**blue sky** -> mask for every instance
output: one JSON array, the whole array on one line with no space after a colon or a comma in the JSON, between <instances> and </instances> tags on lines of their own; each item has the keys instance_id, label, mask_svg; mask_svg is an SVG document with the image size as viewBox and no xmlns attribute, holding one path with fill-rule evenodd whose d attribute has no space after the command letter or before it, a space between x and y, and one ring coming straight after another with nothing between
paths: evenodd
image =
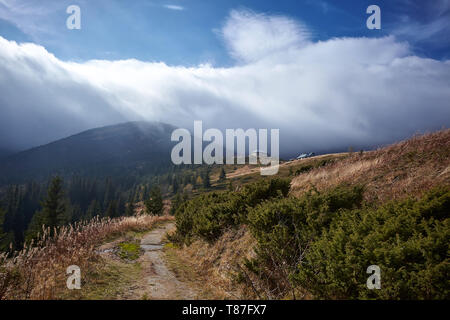
<instances>
[{"instance_id":1,"label":"blue sky","mask_svg":"<svg viewBox=\"0 0 450 320\"><path fill-rule=\"evenodd\" d=\"M335 37L377 37L394 34L401 40L407 40L417 55L439 59L445 59L449 57L450 6L448 1L419 1L405 0L389 1L359 0L355 1L345 0L334 1L316 0L281 0L277 1L257 0L166 0L96 0L92 1L58 0L28 1L0 0L0 35L8 40L29 41L43 46L62 60L83 61L94 59L103 59L112 60L133 58L144 61L162 61L170 65L196 65L207 62L217 66L228 66L235 63L226 50L220 31L231 9L245 9L270 15L283 15L303 22L310 31L313 40L325 40ZM365 11L370 4L380 5L382 16L382 30L368 30L365 23L368 16ZM68 15L65 11L70 4L80 5L82 17L82 30L68 30L65 25Z\"/></svg>"},{"instance_id":2,"label":"blue sky","mask_svg":"<svg viewBox=\"0 0 450 320\"><path fill-rule=\"evenodd\" d=\"M206 128L280 128L281 149L296 152L346 150L350 145L356 148L372 147L406 138L417 132L431 131L450 126L450 0L391 0L387 1L343 0L281 0L275 1L253 0L147 0L0 0L0 148L21 149L49 142L91 128L128 121L141 120L161 121L185 128L192 126L194 120L202 120ZM66 8L73 3L81 7L81 30L66 29ZM381 30L368 30L366 8L375 3L381 8Z\"/></svg>"}]
</instances>

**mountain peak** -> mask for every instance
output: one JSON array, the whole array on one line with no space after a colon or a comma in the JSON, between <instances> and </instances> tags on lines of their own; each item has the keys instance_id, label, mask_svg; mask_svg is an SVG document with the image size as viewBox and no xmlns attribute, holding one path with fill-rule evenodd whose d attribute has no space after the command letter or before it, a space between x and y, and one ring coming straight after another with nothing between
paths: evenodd
<instances>
[{"instance_id":1,"label":"mountain peak","mask_svg":"<svg viewBox=\"0 0 450 320\"><path fill-rule=\"evenodd\" d=\"M75 174L99 177L122 174L145 174L153 171L161 166L170 165L170 151L173 144L170 138L171 134L175 127L169 124L157 122L133 121L91 129L59 140L12 155L0 161L1 173L1 183L15 183L31 179L40 180L54 174L69 176Z\"/></svg>"}]
</instances>

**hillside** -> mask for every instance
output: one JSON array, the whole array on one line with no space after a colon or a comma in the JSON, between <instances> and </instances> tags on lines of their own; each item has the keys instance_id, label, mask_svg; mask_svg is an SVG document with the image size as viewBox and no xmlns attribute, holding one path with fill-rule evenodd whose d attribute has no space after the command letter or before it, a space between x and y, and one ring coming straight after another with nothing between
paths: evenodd
<instances>
[{"instance_id":1,"label":"hillside","mask_svg":"<svg viewBox=\"0 0 450 320\"><path fill-rule=\"evenodd\" d=\"M129 122L100 128L92 129L49 144L27 150L0 160L0 183L15 183L30 180L45 180L51 175L57 173L63 176L69 176L74 174L92 177L119 176L134 176L154 173L162 167L170 164L170 152L172 145L170 137L174 127L170 125L156 122Z\"/></svg>"},{"instance_id":2,"label":"hillside","mask_svg":"<svg viewBox=\"0 0 450 320\"><path fill-rule=\"evenodd\" d=\"M277 177L292 177L291 188L291 195L298 196L311 189L324 190L334 187L340 184L363 185L367 188L365 195L368 200L377 200L381 202L390 199L400 199L410 195L420 196L423 192L439 185L450 185L450 128L433 133L415 136L410 139L403 141L371 151L327 154L304 159L281 162ZM250 165L241 166L225 165L227 181L218 181L219 167L212 169L211 179L214 187L224 189L229 181L238 186L264 179L260 175L258 166Z\"/></svg>"},{"instance_id":3,"label":"hillside","mask_svg":"<svg viewBox=\"0 0 450 320\"><path fill-rule=\"evenodd\" d=\"M237 169L229 168L229 178L234 177L232 184L240 189L234 192L216 192L198 196L177 211L177 233L172 240L182 244L179 249L172 249L180 264L188 266L215 287L221 288L229 298L235 297L237 289L244 298L297 299L323 298L328 299L418 299L449 298L450 292L445 276L450 262L448 257L450 230L449 226L450 198L450 129L419 136L373 151L360 153L328 155L325 162L318 157L283 163L279 175L292 178L287 196L283 180L258 177L250 168L233 175ZM365 285L367 265L379 265L384 274L383 291L368 291Z\"/></svg>"},{"instance_id":4,"label":"hillside","mask_svg":"<svg viewBox=\"0 0 450 320\"><path fill-rule=\"evenodd\" d=\"M419 196L434 186L445 185L450 185L450 129L419 136L373 151L365 152L363 154L355 153L346 158L323 167L313 169L296 177L292 181L291 192L295 195L300 195L313 186L319 190L324 190L343 183L353 185L361 184L366 187L365 197L369 200L385 201L391 199L400 199L406 196Z\"/></svg>"},{"instance_id":5,"label":"hillside","mask_svg":"<svg viewBox=\"0 0 450 320\"><path fill-rule=\"evenodd\" d=\"M138 205L135 210L141 212L136 216L100 220L96 218L76 225L75 229L63 227L53 240L49 239L33 253L39 257L51 257L36 270L29 267L30 259L8 259L5 253L0 255L0 265L6 266L0 279L0 297L12 298L117 299L190 298L217 299L449 299L448 277L450 232L449 129L416 137L374 151L325 155L282 163L277 177L262 177L251 167L225 165L226 181L217 180L221 166L211 168L211 188L198 188L191 198L178 203L173 227L173 217L168 215L170 201L165 201L165 216L153 217L144 214ZM86 288L76 293L66 291L59 278L64 272L56 274L53 282L46 282L37 275L29 293L23 290L22 278L71 263L74 254L86 272ZM367 290L367 266L378 265L382 273L382 290ZM19 257L29 257L25 248L16 253ZM19 270L25 277L14 278L14 270ZM230 180L234 188L226 188Z\"/></svg>"}]
</instances>

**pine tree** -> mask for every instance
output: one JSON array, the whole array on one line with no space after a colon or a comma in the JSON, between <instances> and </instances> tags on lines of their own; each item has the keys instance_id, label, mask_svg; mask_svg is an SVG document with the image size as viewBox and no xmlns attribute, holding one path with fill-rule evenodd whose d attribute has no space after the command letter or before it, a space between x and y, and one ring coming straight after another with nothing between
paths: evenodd
<instances>
[{"instance_id":1,"label":"pine tree","mask_svg":"<svg viewBox=\"0 0 450 320\"><path fill-rule=\"evenodd\" d=\"M71 212L70 217L71 223L74 223L81 220L83 215L81 208L79 204L74 204L76 205L71 206L70 210ZM68 211L69 213L69 210Z\"/></svg>"},{"instance_id":2,"label":"pine tree","mask_svg":"<svg viewBox=\"0 0 450 320\"><path fill-rule=\"evenodd\" d=\"M4 223L3 227L6 232L9 232L13 230L15 216L18 210L18 195L19 191L18 190L18 186L9 186L7 193L6 202L6 214L4 219Z\"/></svg>"},{"instance_id":3,"label":"pine tree","mask_svg":"<svg viewBox=\"0 0 450 320\"><path fill-rule=\"evenodd\" d=\"M141 201L146 199L148 192L147 186L145 184L143 187L142 193L140 193L140 196L138 200Z\"/></svg>"},{"instance_id":4,"label":"pine tree","mask_svg":"<svg viewBox=\"0 0 450 320\"><path fill-rule=\"evenodd\" d=\"M159 187L153 187L150 193L150 198L145 201L145 204L148 214L157 215L162 215L163 213L163 203L161 191Z\"/></svg>"},{"instance_id":5,"label":"pine tree","mask_svg":"<svg viewBox=\"0 0 450 320\"><path fill-rule=\"evenodd\" d=\"M108 217L112 218L117 217L119 216L118 211L117 204L116 200L111 200L106 210L105 215Z\"/></svg>"},{"instance_id":6,"label":"pine tree","mask_svg":"<svg viewBox=\"0 0 450 320\"><path fill-rule=\"evenodd\" d=\"M0 252L8 250L11 242L12 240L11 234L8 234L4 229L4 224L6 212L1 208L0 209Z\"/></svg>"},{"instance_id":7,"label":"pine tree","mask_svg":"<svg viewBox=\"0 0 450 320\"><path fill-rule=\"evenodd\" d=\"M43 211L37 210L39 211L36 211L31 220L26 231L25 236L25 240L28 244L33 239L37 237L37 235L41 233L42 231L43 226L45 225L45 221Z\"/></svg>"},{"instance_id":8,"label":"pine tree","mask_svg":"<svg viewBox=\"0 0 450 320\"><path fill-rule=\"evenodd\" d=\"M125 214L127 216L132 216L134 215L135 205L133 201L128 201L126 205L126 209Z\"/></svg>"},{"instance_id":9,"label":"pine tree","mask_svg":"<svg viewBox=\"0 0 450 320\"><path fill-rule=\"evenodd\" d=\"M22 247L24 240L24 228L25 230L24 219L25 221L22 202L19 202L19 206L14 216L13 221L14 246L18 249L18 248Z\"/></svg>"},{"instance_id":10,"label":"pine tree","mask_svg":"<svg viewBox=\"0 0 450 320\"><path fill-rule=\"evenodd\" d=\"M67 219L66 212L66 204L64 200L63 183L62 179L57 175L51 182L50 186L48 190L47 197L41 204L44 217L44 222L47 227L53 228L65 224Z\"/></svg>"},{"instance_id":11,"label":"pine tree","mask_svg":"<svg viewBox=\"0 0 450 320\"><path fill-rule=\"evenodd\" d=\"M95 217L96 216L100 216L101 214L101 207L99 203L95 198L94 200L92 200L88 208L85 218L87 219L91 219Z\"/></svg>"},{"instance_id":12,"label":"pine tree","mask_svg":"<svg viewBox=\"0 0 450 320\"><path fill-rule=\"evenodd\" d=\"M179 188L179 186L178 179L175 177L172 182L172 187L173 191L172 189L173 193L177 194L176 193L178 192Z\"/></svg>"},{"instance_id":13,"label":"pine tree","mask_svg":"<svg viewBox=\"0 0 450 320\"><path fill-rule=\"evenodd\" d=\"M134 196L132 192L130 192L125 206L126 206L125 212L125 216L133 216L134 214L135 208L135 204L133 200L134 198Z\"/></svg>"},{"instance_id":14,"label":"pine tree","mask_svg":"<svg viewBox=\"0 0 450 320\"><path fill-rule=\"evenodd\" d=\"M36 212L32 218L27 230L25 238L27 242L36 237L42 230L42 226L49 227L51 234L54 232L54 228L61 226L69 222L66 203L63 190L63 182L61 178L57 176L51 182L47 192L47 197L41 203L42 210Z\"/></svg>"}]
</instances>

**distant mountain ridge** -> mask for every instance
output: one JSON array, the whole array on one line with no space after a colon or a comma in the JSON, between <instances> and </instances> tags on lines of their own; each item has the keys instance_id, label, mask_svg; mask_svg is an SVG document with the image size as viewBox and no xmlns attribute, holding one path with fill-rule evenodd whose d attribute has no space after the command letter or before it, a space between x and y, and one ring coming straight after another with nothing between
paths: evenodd
<instances>
[{"instance_id":1,"label":"distant mountain ridge","mask_svg":"<svg viewBox=\"0 0 450 320\"><path fill-rule=\"evenodd\" d=\"M58 174L64 176L79 175L99 178L109 176L142 175L154 173L164 167L170 166L170 152L174 143L170 141L171 134L175 127L166 123L137 121L118 124L88 130L48 144L17 153L0 160L0 183L19 183L30 180L38 180L47 179L50 175Z\"/></svg>"}]
</instances>

